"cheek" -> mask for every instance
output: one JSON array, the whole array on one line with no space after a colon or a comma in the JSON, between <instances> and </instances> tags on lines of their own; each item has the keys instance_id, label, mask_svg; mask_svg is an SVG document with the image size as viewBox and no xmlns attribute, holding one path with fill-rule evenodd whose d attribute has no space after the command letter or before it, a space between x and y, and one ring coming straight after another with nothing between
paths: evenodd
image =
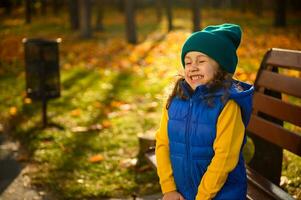
<instances>
[{"instance_id":1,"label":"cheek","mask_svg":"<svg viewBox=\"0 0 301 200\"><path fill-rule=\"evenodd\" d=\"M207 77L210 79L212 79L214 76L215 72L216 72L214 68L210 67L211 68L207 68L206 73L207 73Z\"/></svg>"},{"instance_id":2,"label":"cheek","mask_svg":"<svg viewBox=\"0 0 301 200\"><path fill-rule=\"evenodd\" d=\"M211 70L208 74L208 79L210 79L211 80L214 76L214 72L212 71Z\"/></svg>"},{"instance_id":3,"label":"cheek","mask_svg":"<svg viewBox=\"0 0 301 200\"><path fill-rule=\"evenodd\" d=\"M189 76L189 73L186 67L184 71L185 78Z\"/></svg>"},{"instance_id":4,"label":"cheek","mask_svg":"<svg viewBox=\"0 0 301 200\"><path fill-rule=\"evenodd\" d=\"M190 78L189 77L188 71L185 70L184 73L184 77L187 83L193 88L194 87L192 82Z\"/></svg>"},{"instance_id":5,"label":"cheek","mask_svg":"<svg viewBox=\"0 0 301 200\"><path fill-rule=\"evenodd\" d=\"M191 81L188 75L187 74L186 72L184 77L187 83L188 82L190 85Z\"/></svg>"}]
</instances>

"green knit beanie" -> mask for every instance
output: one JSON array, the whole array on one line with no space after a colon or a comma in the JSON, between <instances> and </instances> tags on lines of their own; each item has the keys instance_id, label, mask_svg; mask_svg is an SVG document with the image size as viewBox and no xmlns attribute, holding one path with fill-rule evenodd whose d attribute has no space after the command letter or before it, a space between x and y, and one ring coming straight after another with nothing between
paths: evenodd
<instances>
[{"instance_id":1,"label":"green knit beanie","mask_svg":"<svg viewBox=\"0 0 301 200\"><path fill-rule=\"evenodd\" d=\"M187 39L184 44L182 48L181 59L183 67L185 67L184 59L186 54L191 51L196 51L201 52L207 55L216 61L220 66L224 70L230 73L234 73L237 65L238 60L236 52L241 40L241 34L242 34L240 26L235 24L226 23L226 24L208 26L202 30L192 33Z\"/></svg>"}]
</instances>

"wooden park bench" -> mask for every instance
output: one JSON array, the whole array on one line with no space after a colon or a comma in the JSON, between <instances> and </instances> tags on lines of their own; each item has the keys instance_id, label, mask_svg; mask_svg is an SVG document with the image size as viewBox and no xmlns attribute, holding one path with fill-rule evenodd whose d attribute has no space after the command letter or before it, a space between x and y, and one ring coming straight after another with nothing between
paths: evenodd
<instances>
[{"instance_id":1,"label":"wooden park bench","mask_svg":"<svg viewBox=\"0 0 301 200\"><path fill-rule=\"evenodd\" d=\"M251 160L247 165L248 188L247 197L248 200L270 200L274 199L281 200L290 200L294 198L288 194L279 186L282 168L283 148L301 157L301 132L297 133L298 128L288 129L287 126L293 127L298 126L300 131L301 124L301 51L296 51L273 48L266 53L262 61L254 84L255 90L253 101L253 109L250 122L247 128L247 135L252 139L255 149L254 155ZM156 162L154 146L151 146L149 150L145 153L146 158L153 167L156 168ZM299 74L295 77L289 76L291 74Z\"/></svg>"}]
</instances>

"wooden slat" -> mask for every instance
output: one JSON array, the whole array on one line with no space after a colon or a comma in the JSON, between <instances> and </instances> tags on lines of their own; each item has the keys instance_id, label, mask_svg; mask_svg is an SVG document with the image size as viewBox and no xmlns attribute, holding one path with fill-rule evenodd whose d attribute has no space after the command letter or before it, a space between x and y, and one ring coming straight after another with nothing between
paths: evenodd
<instances>
[{"instance_id":1,"label":"wooden slat","mask_svg":"<svg viewBox=\"0 0 301 200\"><path fill-rule=\"evenodd\" d=\"M265 63L268 65L276 66L285 68L290 69L301 70L301 51L297 51L291 50L281 49L273 48L271 52L270 51L270 55L267 59Z\"/></svg>"},{"instance_id":2,"label":"wooden slat","mask_svg":"<svg viewBox=\"0 0 301 200\"><path fill-rule=\"evenodd\" d=\"M265 70L261 70L263 71L261 72L258 80L257 85L265 88L291 95L297 97L301 98L301 79L299 78L285 76L281 74L276 73Z\"/></svg>"},{"instance_id":3,"label":"wooden slat","mask_svg":"<svg viewBox=\"0 0 301 200\"><path fill-rule=\"evenodd\" d=\"M251 119L247 128L247 130L260 137L268 141L288 150L300 156L301 156L301 139L300 135L285 129L281 126L263 119L253 114L252 113L251 118Z\"/></svg>"},{"instance_id":4,"label":"wooden slat","mask_svg":"<svg viewBox=\"0 0 301 200\"><path fill-rule=\"evenodd\" d=\"M293 198L278 186L272 183L258 173L254 170L247 166L248 187L248 196L252 199L267 199L288 200L293 200Z\"/></svg>"},{"instance_id":5,"label":"wooden slat","mask_svg":"<svg viewBox=\"0 0 301 200\"><path fill-rule=\"evenodd\" d=\"M260 111L278 119L291 123L298 126L301 126L301 107L296 106L285 102L267 95L265 95L259 92L255 92L253 99L253 107L256 111Z\"/></svg>"},{"instance_id":6,"label":"wooden slat","mask_svg":"<svg viewBox=\"0 0 301 200\"><path fill-rule=\"evenodd\" d=\"M258 187L248 180L247 191L247 200L262 200L260 199L269 200L275 200L275 199L269 196L261 190L258 189Z\"/></svg>"}]
</instances>

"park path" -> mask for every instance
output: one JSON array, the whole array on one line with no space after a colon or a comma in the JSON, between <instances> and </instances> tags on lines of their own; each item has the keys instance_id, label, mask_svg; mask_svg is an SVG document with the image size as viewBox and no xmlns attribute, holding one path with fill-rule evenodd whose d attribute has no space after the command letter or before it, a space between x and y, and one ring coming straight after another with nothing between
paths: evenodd
<instances>
[{"instance_id":1,"label":"park path","mask_svg":"<svg viewBox=\"0 0 301 200\"><path fill-rule=\"evenodd\" d=\"M8 137L8 134L3 132L5 131L1 127L0 134L0 200L43 200L51 200L56 198L53 195L47 194L43 191L39 191L31 186L29 176L27 175L29 170L30 170L30 166L25 163L19 162L21 150L19 142L15 141Z\"/></svg>"}]
</instances>

